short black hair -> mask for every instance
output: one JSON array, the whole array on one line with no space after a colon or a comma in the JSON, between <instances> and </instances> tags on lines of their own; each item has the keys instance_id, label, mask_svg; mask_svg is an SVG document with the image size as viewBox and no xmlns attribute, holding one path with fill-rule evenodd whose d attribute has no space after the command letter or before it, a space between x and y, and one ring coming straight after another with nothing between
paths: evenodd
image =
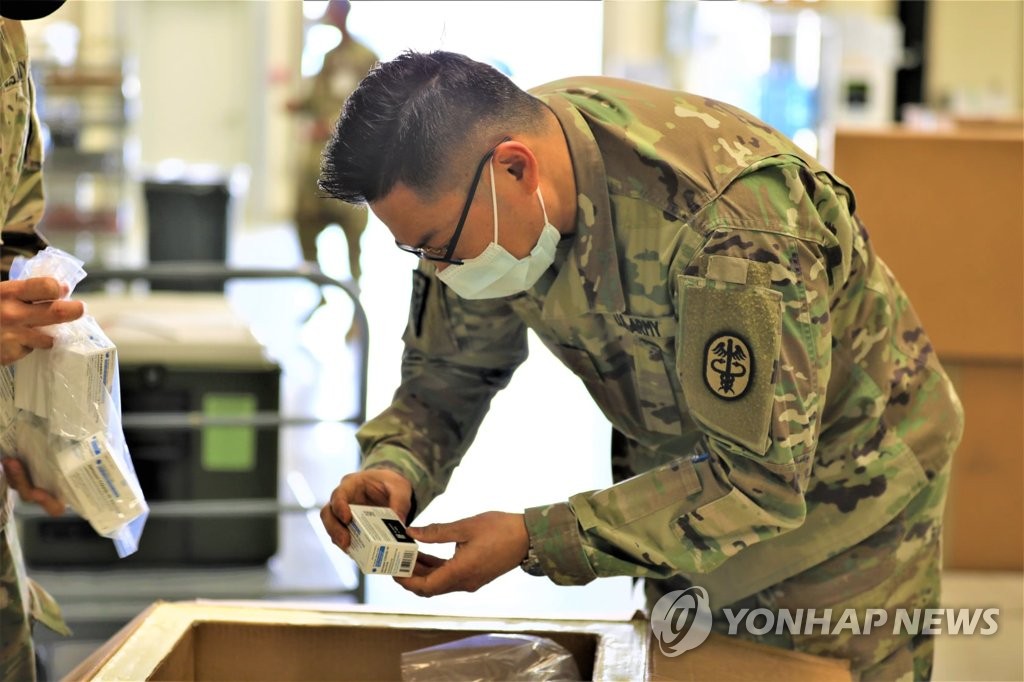
<instances>
[{"instance_id":1,"label":"short black hair","mask_svg":"<svg viewBox=\"0 0 1024 682\"><path fill-rule=\"evenodd\" d=\"M387 195L400 182L428 198L473 170L451 167L466 156L481 156L504 135L536 131L543 126L543 103L522 90L497 69L456 53L441 51L426 53L406 51L395 59L376 65L347 100L332 136L324 149L318 188L328 196L354 204L372 202Z\"/></svg>"}]
</instances>

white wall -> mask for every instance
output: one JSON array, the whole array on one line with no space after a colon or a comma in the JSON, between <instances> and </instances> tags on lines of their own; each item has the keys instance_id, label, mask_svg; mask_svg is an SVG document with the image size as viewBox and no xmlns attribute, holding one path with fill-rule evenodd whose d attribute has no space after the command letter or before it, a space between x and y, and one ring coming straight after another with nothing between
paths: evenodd
<instances>
[{"instance_id":1,"label":"white wall","mask_svg":"<svg viewBox=\"0 0 1024 682\"><path fill-rule=\"evenodd\" d=\"M298 61L301 48L301 5L295 1L181 0L148 0L144 2L103 2L94 4L117 5L122 10L127 54L136 57L141 88L138 127L142 166L149 167L168 158L225 167L245 163L252 172L245 208L250 219L259 221L286 217L290 200L290 150L294 146L292 118L283 111L292 83L298 80Z\"/></svg>"},{"instance_id":2,"label":"white wall","mask_svg":"<svg viewBox=\"0 0 1024 682\"><path fill-rule=\"evenodd\" d=\"M507 65L514 81L522 87L529 87L564 76L601 73L601 51L602 13L598 5L560 0L490 0L486 2L395 0L360 0L353 3L348 22L350 31L372 47L383 60L391 59L407 48L423 51L440 49L464 53L480 61Z\"/></svg>"},{"instance_id":3,"label":"white wall","mask_svg":"<svg viewBox=\"0 0 1024 682\"><path fill-rule=\"evenodd\" d=\"M140 125L142 163L148 166L168 158L180 158L189 162L206 162L224 165L251 161L262 114L258 109L263 82L258 64L263 30L257 22L261 13L260 3L213 0L184 1L153 0L127 4L129 51L138 55L138 71L141 84L141 112Z\"/></svg>"},{"instance_id":4,"label":"white wall","mask_svg":"<svg viewBox=\"0 0 1024 682\"><path fill-rule=\"evenodd\" d=\"M930 3L928 11L928 49L926 69L926 90L929 102L933 104L948 102L957 113L972 114L1020 115L1024 105L1024 3L1019 0L952 0Z\"/></svg>"}]
</instances>

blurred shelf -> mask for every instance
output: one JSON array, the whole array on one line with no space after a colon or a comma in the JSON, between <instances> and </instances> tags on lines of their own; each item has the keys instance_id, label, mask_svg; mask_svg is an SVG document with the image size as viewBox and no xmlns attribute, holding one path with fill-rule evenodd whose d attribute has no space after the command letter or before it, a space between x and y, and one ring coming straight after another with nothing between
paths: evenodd
<instances>
[{"instance_id":1,"label":"blurred shelf","mask_svg":"<svg viewBox=\"0 0 1024 682\"><path fill-rule=\"evenodd\" d=\"M38 86L37 110L49 133L43 171L47 207L39 227L44 234L105 235L119 238L127 232L126 219L130 216L134 177L131 171L132 125L137 108L133 94L138 88L126 87L134 77L124 61L116 60L99 64L80 64L68 67L45 61L32 62L33 75ZM75 255L91 263L96 253L79 253L76 245Z\"/></svg>"},{"instance_id":2,"label":"blurred shelf","mask_svg":"<svg viewBox=\"0 0 1024 682\"><path fill-rule=\"evenodd\" d=\"M93 232L111 234L117 234L119 230L118 212L116 208L107 208L91 210L83 210L73 206L52 204L47 207L43 218L39 225L39 230L45 234L56 232Z\"/></svg>"},{"instance_id":3,"label":"blurred shelf","mask_svg":"<svg viewBox=\"0 0 1024 682\"><path fill-rule=\"evenodd\" d=\"M124 76L121 70L109 67L83 67L67 69L51 66L47 63L48 71L42 81L46 89L55 89L112 88L121 89L124 81Z\"/></svg>"}]
</instances>

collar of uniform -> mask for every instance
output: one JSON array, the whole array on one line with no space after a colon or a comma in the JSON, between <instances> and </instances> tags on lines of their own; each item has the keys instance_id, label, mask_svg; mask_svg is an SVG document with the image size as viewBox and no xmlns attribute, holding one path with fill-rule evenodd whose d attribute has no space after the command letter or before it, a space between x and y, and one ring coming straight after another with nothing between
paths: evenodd
<instances>
[{"instance_id":1,"label":"collar of uniform","mask_svg":"<svg viewBox=\"0 0 1024 682\"><path fill-rule=\"evenodd\" d=\"M25 62L28 56L25 35L23 26L20 21L8 20L0 18L0 32L6 40L4 42L8 43L9 47L17 62Z\"/></svg>"},{"instance_id":2,"label":"collar of uniform","mask_svg":"<svg viewBox=\"0 0 1024 682\"><path fill-rule=\"evenodd\" d=\"M579 311L582 306L594 313L611 313L625 311L625 306L614 234L611 219L610 201L603 158L592 133L582 116L568 100L556 92L534 92L551 110L558 119L568 144L577 190L577 210L576 231L572 251L547 295L542 316L547 319L564 317L572 310ZM567 302L569 309L562 309Z\"/></svg>"}]
</instances>

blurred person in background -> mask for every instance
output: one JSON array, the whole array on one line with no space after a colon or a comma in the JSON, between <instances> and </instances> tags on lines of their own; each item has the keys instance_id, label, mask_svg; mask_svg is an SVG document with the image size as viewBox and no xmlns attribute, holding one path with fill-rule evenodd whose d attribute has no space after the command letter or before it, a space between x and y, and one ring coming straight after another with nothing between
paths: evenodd
<instances>
[{"instance_id":1,"label":"blurred person in background","mask_svg":"<svg viewBox=\"0 0 1024 682\"><path fill-rule=\"evenodd\" d=\"M85 312L82 303L60 299L67 291L51 277L8 282L9 267L17 255L32 256L47 245L34 228L43 214L42 147L23 27L19 21L0 18L0 209L0 365L15 363L34 349L52 347L52 338L37 328L77 319ZM36 661L32 638L33 622L39 622L60 634L70 635L56 602L46 591L27 577L18 541L8 487L14 487L23 501L38 504L54 517L64 512L64 505L45 491L33 487L15 453L2 450L0 473L0 681L36 680ZM6 432L0 435L0 448L4 448Z\"/></svg>"},{"instance_id":2,"label":"blurred person in background","mask_svg":"<svg viewBox=\"0 0 1024 682\"><path fill-rule=\"evenodd\" d=\"M288 110L308 117L303 148L300 153L296 190L294 218L304 261L317 263L317 236L331 224L338 224L346 238L351 276L357 286L361 275L360 258L360 238L367 224L368 214L364 208L324 197L317 188L322 151L333 130L340 112L349 96L377 62L378 57L348 32L347 19L351 4L346 0L329 0L321 22L339 29L342 42L325 54L322 67L313 79L307 97L288 102Z\"/></svg>"},{"instance_id":3,"label":"blurred person in background","mask_svg":"<svg viewBox=\"0 0 1024 682\"><path fill-rule=\"evenodd\" d=\"M581 585L606 575L644 578L649 605L680 590L706 590L716 629L728 630L722 608L819 609L885 610L931 608L939 606L942 520L953 453L962 435L963 415L958 398L902 288L875 252L856 210L854 191L778 131L735 107L702 97L607 77L573 77L522 91L497 70L456 53L406 53L374 70L352 95L324 156L321 189L349 203L368 203L404 250L418 256L400 382L391 406L359 429L362 470L344 477L320 515L335 544L346 549L352 503L387 505L409 521L445 488L495 396L526 356L528 328L581 380L613 426L612 486L513 514L495 511L409 531L423 543L456 543L448 561L422 552L413 576L396 580L422 597L476 588L517 567L562 585ZM865 634L829 628L793 634L738 635L781 647L850 660L859 679L929 678L935 642L930 634L876 628ZM532 414L522 414L522 433L530 447L546 447L531 431Z\"/></svg>"}]
</instances>

